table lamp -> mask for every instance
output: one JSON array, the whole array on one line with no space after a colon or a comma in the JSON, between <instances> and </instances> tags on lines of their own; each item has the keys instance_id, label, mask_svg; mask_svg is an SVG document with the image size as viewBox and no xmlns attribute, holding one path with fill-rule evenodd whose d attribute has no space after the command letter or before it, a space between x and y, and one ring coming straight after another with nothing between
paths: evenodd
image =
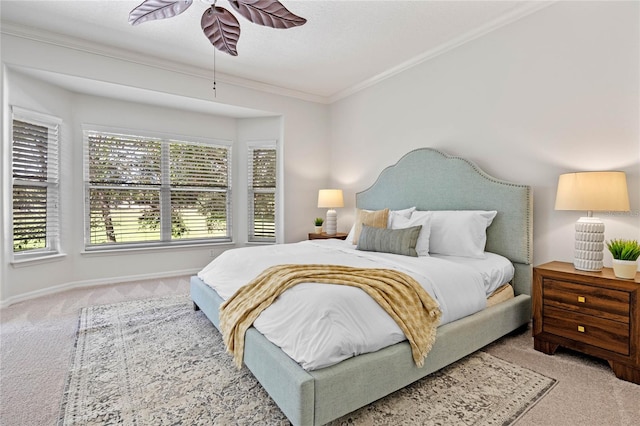
<instances>
[{"instance_id":1,"label":"table lamp","mask_svg":"<svg viewBox=\"0 0 640 426\"><path fill-rule=\"evenodd\" d=\"M575 223L575 240L574 267L579 270L588 271L600 271L603 266L604 232L604 223L598 218L593 216L593 211L629 211L630 207L625 173L616 171L603 171L599 172L580 172L563 174L559 176L555 206L555 210L580 210L587 211L587 217L582 217Z\"/></svg>"},{"instance_id":2,"label":"table lamp","mask_svg":"<svg viewBox=\"0 0 640 426\"><path fill-rule=\"evenodd\" d=\"M328 208L325 223L325 232L329 235L335 235L337 231L337 213L335 208L339 208L344 206L342 190L336 189L320 189L318 195L318 208Z\"/></svg>"}]
</instances>

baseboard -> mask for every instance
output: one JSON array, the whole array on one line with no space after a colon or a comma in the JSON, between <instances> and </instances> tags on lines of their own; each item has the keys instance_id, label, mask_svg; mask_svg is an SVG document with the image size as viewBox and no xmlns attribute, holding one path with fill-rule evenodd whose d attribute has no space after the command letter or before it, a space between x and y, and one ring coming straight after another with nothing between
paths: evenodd
<instances>
[{"instance_id":1,"label":"baseboard","mask_svg":"<svg viewBox=\"0 0 640 426\"><path fill-rule=\"evenodd\" d=\"M200 269L192 269L135 275L100 279L79 281L67 283L10 297L5 300L0 301L0 308L4 308L16 303L65 291L78 288L84 288L103 285L129 282L180 276L192 275L198 273Z\"/></svg>"}]
</instances>

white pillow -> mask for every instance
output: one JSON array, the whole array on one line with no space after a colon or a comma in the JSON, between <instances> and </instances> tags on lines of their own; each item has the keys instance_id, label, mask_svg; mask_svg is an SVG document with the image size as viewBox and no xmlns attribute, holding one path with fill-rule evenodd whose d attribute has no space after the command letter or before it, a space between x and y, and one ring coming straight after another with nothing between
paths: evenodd
<instances>
[{"instance_id":1,"label":"white pillow","mask_svg":"<svg viewBox=\"0 0 640 426\"><path fill-rule=\"evenodd\" d=\"M387 228L392 228L392 225L394 217L403 217L409 219L414 211L416 210L416 207L411 207L411 208L400 210L391 210L389 213L388 219Z\"/></svg>"},{"instance_id":2,"label":"white pillow","mask_svg":"<svg viewBox=\"0 0 640 426\"><path fill-rule=\"evenodd\" d=\"M415 226L422 225L415 248L418 256L429 256L429 250L432 212L428 211L416 212L418 211L412 213L410 219L400 215L394 215L391 227L393 229L403 229Z\"/></svg>"},{"instance_id":3,"label":"white pillow","mask_svg":"<svg viewBox=\"0 0 640 426\"><path fill-rule=\"evenodd\" d=\"M410 218L412 214L416 209L416 206L405 209L389 211L388 219L387 224L387 228L392 228L392 222L394 216L399 215L408 218ZM355 222L347 235L346 241L352 241L355 233ZM369 209L365 211L370 211Z\"/></svg>"},{"instance_id":4,"label":"white pillow","mask_svg":"<svg viewBox=\"0 0 640 426\"><path fill-rule=\"evenodd\" d=\"M410 218L412 214L416 209L416 207L414 206L406 209L396 210L391 210L392 213L396 214L401 215L407 218Z\"/></svg>"},{"instance_id":5,"label":"white pillow","mask_svg":"<svg viewBox=\"0 0 640 426\"><path fill-rule=\"evenodd\" d=\"M429 239L429 249L430 253L477 258L484 258L484 252L486 244L486 230L496 216L497 211L486 211L460 210L458 211L432 211L431 222L431 231Z\"/></svg>"}]
</instances>

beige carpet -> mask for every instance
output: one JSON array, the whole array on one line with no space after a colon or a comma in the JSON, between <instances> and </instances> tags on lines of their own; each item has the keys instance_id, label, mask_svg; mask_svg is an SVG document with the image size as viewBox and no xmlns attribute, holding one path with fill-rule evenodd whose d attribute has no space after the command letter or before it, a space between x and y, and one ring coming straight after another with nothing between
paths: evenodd
<instances>
[{"instance_id":1,"label":"beige carpet","mask_svg":"<svg viewBox=\"0 0 640 426\"><path fill-rule=\"evenodd\" d=\"M178 278L105 286L70 291L13 305L0 311L0 425L54 425L58 420L66 376L71 360L79 311L83 307L188 292L188 276ZM557 385L518 421L517 425L637 425L640 418L640 386L619 380L611 372L606 362L571 352L559 350L553 357L534 351L530 330L500 340L484 349L490 354L558 380Z\"/></svg>"}]
</instances>

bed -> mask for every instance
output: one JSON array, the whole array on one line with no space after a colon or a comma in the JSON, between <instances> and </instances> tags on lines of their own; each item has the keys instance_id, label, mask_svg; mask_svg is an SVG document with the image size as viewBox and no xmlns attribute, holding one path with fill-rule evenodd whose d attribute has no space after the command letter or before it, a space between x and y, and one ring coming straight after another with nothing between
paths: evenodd
<instances>
[{"instance_id":1,"label":"bed","mask_svg":"<svg viewBox=\"0 0 640 426\"><path fill-rule=\"evenodd\" d=\"M418 368L413 360L409 343L404 341L376 351L352 357L331 366L310 371L303 368L252 326L245 335L244 362L293 425L322 425L370 403L454 362L528 323L531 317L532 245L532 199L530 186L502 181L488 175L472 162L427 147L410 151L395 164L385 169L371 187L356 194L356 206L361 209L378 210L386 208L398 210L412 206L425 211L452 210L494 210L498 212L486 232L486 251L506 257L514 267L512 284L514 297L465 317L438 327L436 340L422 367ZM191 280L191 295L195 309L201 309L219 330L220 326L218 310L224 299L195 275Z\"/></svg>"}]
</instances>

